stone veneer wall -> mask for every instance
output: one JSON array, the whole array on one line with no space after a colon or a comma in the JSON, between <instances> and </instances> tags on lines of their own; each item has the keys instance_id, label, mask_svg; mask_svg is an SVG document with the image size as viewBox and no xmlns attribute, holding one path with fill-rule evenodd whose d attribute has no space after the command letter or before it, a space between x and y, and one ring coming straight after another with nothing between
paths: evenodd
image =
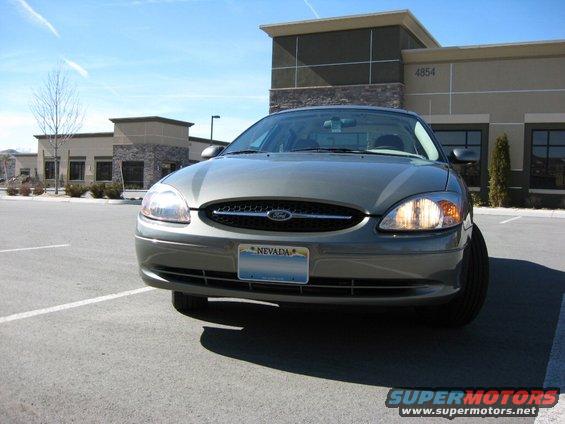
<instances>
[{"instance_id":1,"label":"stone veneer wall","mask_svg":"<svg viewBox=\"0 0 565 424\"><path fill-rule=\"evenodd\" d=\"M113 145L113 181L121 182L121 177L119 165L119 161L144 161L144 189L148 189L156 182L161 179L161 171L160 167L163 162L174 162L179 164L183 167L189 165L189 149L183 147L149 144L135 144L131 145Z\"/></svg>"},{"instance_id":2,"label":"stone veneer wall","mask_svg":"<svg viewBox=\"0 0 565 424\"><path fill-rule=\"evenodd\" d=\"M345 105L349 104L377 106L395 108L402 108L404 103L404 84L400 83L389 83L387 84L381 84L321 87L274 89L270 89L270 113L293 108L313 106L332 105Z\"/></svg>"}]
</instances>

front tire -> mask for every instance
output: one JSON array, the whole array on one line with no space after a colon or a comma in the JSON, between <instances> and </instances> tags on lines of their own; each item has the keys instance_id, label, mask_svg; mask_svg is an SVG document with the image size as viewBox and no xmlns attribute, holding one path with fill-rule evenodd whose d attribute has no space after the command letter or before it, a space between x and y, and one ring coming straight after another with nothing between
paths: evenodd
<instances>
[{"instance_id":1,"label":"front tire","mask_svg":"<svg viewBox=\"0 0 565 424\"><path fill-rule=\"evenodd\" d=\"M172 303L174 308L178 311L182 313L198 311L206 308L208 304L208 297L199 297L190 295L176 291L172 291Z\"/></svg>"},{"instance_id":2,"label":"front tire","mask_svg":"<svg viewBox=\"0 0 565 424\"><path fill-rule=\"evenodd\" d=\"M475 224L473 227L471 239L467 248L467 252L468 258L462 272L462 287L459 293L451 300L448 303L436 306L419 307L415 310L424 320L428 324L439 327L461 327L466 325L473 321L480 311L486 298L489 280L489 261L487 247L481 232Z\"/></svg>"}]
</instances>

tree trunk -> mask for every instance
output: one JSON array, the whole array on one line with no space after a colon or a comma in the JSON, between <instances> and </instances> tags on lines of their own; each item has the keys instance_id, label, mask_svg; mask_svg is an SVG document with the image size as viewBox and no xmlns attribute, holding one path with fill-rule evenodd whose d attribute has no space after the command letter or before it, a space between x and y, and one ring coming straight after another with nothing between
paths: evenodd
<instances>
[{"instance_id":1,"label":"tree trunk","mask_svg":"<svg viewBox=\"0 0 565 424\"><path fill-rule=\"evenodd\" d=\"M54 165L55 185L55 195L59 194L58 193L59 185L59 175L58 156L58 147L55 145L54 151L55 155L54 161Z\"/></svg>"}]
</instances>

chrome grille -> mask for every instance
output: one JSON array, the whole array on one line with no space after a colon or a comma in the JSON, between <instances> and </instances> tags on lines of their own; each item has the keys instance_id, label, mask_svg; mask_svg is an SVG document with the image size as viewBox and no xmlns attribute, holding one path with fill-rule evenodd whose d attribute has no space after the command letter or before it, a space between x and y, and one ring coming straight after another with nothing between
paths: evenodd
<instances>
[{"instance_id":1,"label":"chrome grille","mask_svg":"<svg viewBox=\"0 0 565 424\"><path fill-rule=\"evenodd\" d=\"M362 221L364 214L358 210L341 206L313 202L284 200L244 200L212 204L205 208L207 218L223 225L234 227L268 231L295 232L315 232L334 231L351 227Z\"/></svg>"}]
</instances>

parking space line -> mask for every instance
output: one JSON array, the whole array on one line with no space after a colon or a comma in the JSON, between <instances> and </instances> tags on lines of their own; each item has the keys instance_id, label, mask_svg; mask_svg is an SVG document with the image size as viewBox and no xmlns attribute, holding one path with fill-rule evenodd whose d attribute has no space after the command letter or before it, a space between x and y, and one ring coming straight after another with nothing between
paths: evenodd
<instances>
[{"instance_id":1,"label":"parking space line","mask_svg":"<svg viewBox=\"0 0 565 424\"><path fill-rule=\"evenodd\" d=\"M563 393L565 389L565 296L563 294L560 312L553 340L553 342L546 370L546 374L543 386L546 388L559 388L561 392L558 403L554 407L549 409L545 408L540 408L538 416L535 420L535 424L555 423L562 422L563 416L565 416L565 393Z\"/></svg>"},{"instance_id":2,"label":"parking space line","mask_svg":"<svg viewBox=\"0 0 565 424\"><path fill-rule=\"evenodd\" d=\"M68 247L71 245L69 244L62 244L58 245L54 245L40 246L34 247L20 248L10 249L0 250L0 253L16 252L21 251L35 250L42 249L55 248Z\"/></svg>"},{"instance_id":3,"label":"parking space line","mask_svg":"<svg viewBox=\"0 0 565 424\"><path fill-rule=\"evenodd\" d=\"M156 289L153 287L144 287L136 289L125 291L99 297L87 299L80 301L68 303L46 308L0 317L0 324L8 322L56 312L91 304L111 300L122 297L129 296L150 291Z\"/></svg>"},{"instance_id":4,"label":"parking space line","mask_svg":"<svg viewBox=\"0 0 565 424\"><path fill-rule=\"evenodd\" d=\"M521 218L521 216L518 216L508 219L505 220L500 222L500 224L504 224Z\"/></svg>"}]
</instances>

